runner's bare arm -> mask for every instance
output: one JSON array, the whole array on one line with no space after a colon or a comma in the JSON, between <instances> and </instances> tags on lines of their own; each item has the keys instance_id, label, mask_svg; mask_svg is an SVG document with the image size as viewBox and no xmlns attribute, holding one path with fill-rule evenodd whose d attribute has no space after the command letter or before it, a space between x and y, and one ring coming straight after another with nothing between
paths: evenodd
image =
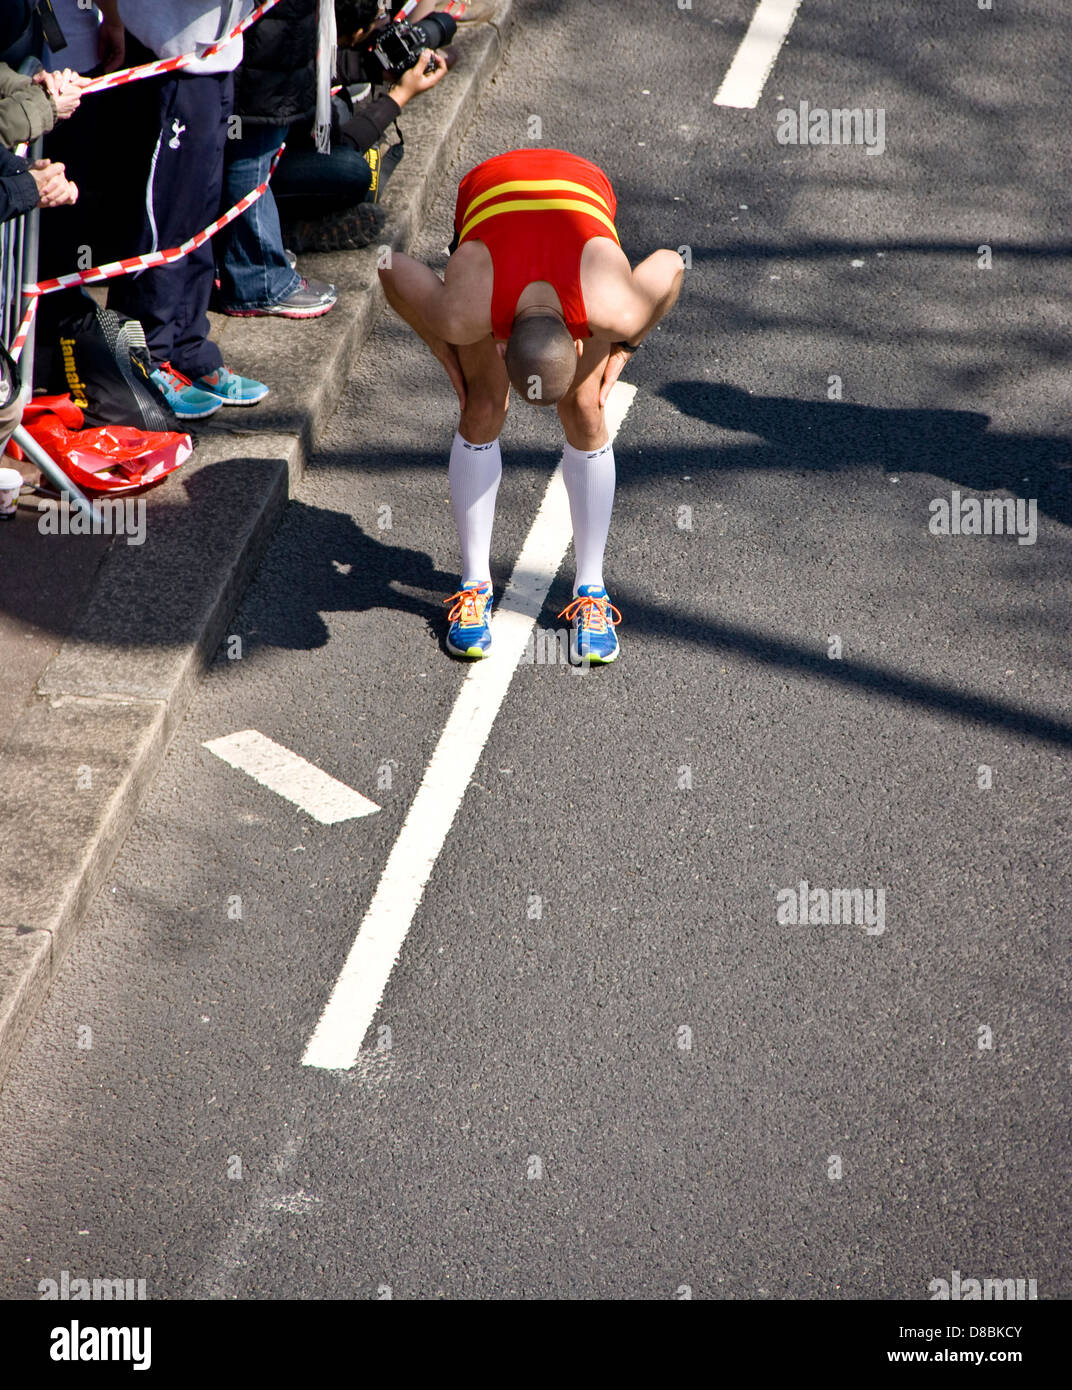
<instances>
[{"instance_id":1,"label":"runner's bare arm","mask_svg":"<svg viewBox=\"0 0 1072 1390\"><path fill-rule=\"evenodd\" d=\"M453 288L449 289L430 268L408 256L396 252L391 255L391 266L380 268L379 275L387 301L400 317L414 329L445 368L458 397L460 409L465 410L467 395L466 383L454 344L475 342L490 333L490 321L470 337L458 336L459 329L452 326L457 322L462 332L471 331L471 325L464 315L460 318L453 306L457 295ZM450 280L451 266L448 262L447 273ZM468 315L473 315L470 305Z\"/></svg>"},{"instance_id":2,"label":"runner's bare arm","mask_svg":"<svg viewBox=\"0 0 1072 1390\"><path fill-rule=\"evenodd\" d=\"M445 282L427 266L404 254L396 252L391 256L391 265L380 269L379 276L389 303L399 314L434 350L437 342L463 345L478 342L490 333L491 327L486 305L483 314L475 305L480 303L478 296L474 301L472 278L465 263L455 265L454 257L447 265Z\"/></svg>"},{"instance_id":3,"label":"runner's bare arm","mask_svg":"<svg viewBox=\"0 0 1072 1390\"><path fill-rule=\"evenodd\" d=\"M639 344L673 306L679 294L685 267L682 258L676 251L663 249L655 252L600 295L594 304L589 303L589 327L594 334L634 345Z\"/></svg>"},{"instance_id":4,"label":"runner's bare arm","mask_svg":"<svg viewBox=\"0 0 1072 1390\"><path fill-rule=\"evenodd\" d=\"M442 293L444 287L438 276L428 267L401 253L392 252L389 265L379 267L379 277L387 301L394 310L430 346L433 339L441 339L443 335L434 331L422 310L432 297Z\"/></svg>"},{"instance_id":5,"label":"runner's bare arm","mask_svg":"<svg viewBox=\"0 0 1072 1390\"><path fill-rule=\"evenodd\" d=\"M631 271L623 255L619 263L623 272L617 279L612 273L601 281L600 292L590 298L586 296L590 328L594 335L609 338L612 343L625 343L636 347L672 307L679 294L685 267L679 253L668 250L658 250ZM615 383L628 363L630 354L625 348L611 345L601 379L598 400L600 408L604 406Z\"/></svg>"}]
</instances>

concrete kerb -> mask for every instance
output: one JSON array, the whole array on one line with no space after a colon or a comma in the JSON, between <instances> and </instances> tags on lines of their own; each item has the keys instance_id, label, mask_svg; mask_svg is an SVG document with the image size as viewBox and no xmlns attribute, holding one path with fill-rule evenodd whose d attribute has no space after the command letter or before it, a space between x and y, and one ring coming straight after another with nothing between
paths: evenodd
<instances>
[{"instance_id":1,"label":"concrete kerb","mask_svg":"<svg viewBox=\"0 0 1072 1390\"><path fill-rule=\"evenodd\" d=\"M374 327L383 302L376 271L376 247L309 259L312 272L338 285L341 300L331 314L306 324L272 320L216 320L226 360L272 383L273 393L248 421L233 410L198 433L196 458L146 501L149 544L134 547L113 540L68 640L58 650L6 745L0 776L0 820L6 852L0 891L0 1085L159 768L171 738L304 469L304 461L333 415L353 361ZM498 65L513 17L511 0L503 0L498 24L459 28L460 64L440 90L405 113L406 155L393 177L385 202L390 219L385 242L398 250L407 246L437 193L486 82Z\"/></svg>"}]
</instances>

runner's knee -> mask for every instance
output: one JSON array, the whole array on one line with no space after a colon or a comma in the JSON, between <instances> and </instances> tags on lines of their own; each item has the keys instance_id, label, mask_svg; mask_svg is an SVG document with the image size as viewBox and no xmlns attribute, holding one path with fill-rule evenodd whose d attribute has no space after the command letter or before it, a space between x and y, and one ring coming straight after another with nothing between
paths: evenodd
<instances>
[{"instance_id":1,"label":"runner's knee","mask_svg":"<svg viewBox=\"0 0 1072 1390\"><path fill-rule=\"evenodd\" d=\"M508 399L469 389L466 405L461 415L460 432L467 441L473 443L489 443L500 435L507 413Z\"/></svg>"},{"instance_id":2,"label":"runner's knee","mask_svg":"<svg viewBox=\"0 0 1072 1390\"><path fill-rule=\"evenodd\" d=\"M561 401L558 406L559 415L568 440L577 448L592 448L602 446L605 429L603 409L598 403L598 392L589 396L572 396Z\"/></svg>"}]
</instances>

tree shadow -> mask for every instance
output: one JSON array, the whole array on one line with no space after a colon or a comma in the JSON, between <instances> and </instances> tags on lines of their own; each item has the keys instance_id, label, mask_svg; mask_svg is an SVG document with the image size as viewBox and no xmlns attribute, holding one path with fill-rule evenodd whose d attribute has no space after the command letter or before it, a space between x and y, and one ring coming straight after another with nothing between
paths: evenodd
<instances>
[{"instance_id":1,"label":"tree shadow","mask_svg":"<svg viewBox=\"0 0 1072 1390\"><path fill-rule=\"evenodd\" d=\"M740 624L703 620L673 611L618 586L614 596L627 612L630 631L647 633L661 641L676 640L709 648L714 656L735 655L794 677L805 677L899 705L985 727L1005 735L1017 735L1062 748L1072 748L1072 722L1014 701L972 692L943 681L904 673L880 664L849 658L830 660L827 651L787 637L768 634Z\"/></svg>"},{"instance_id":2,"label":"tree shadow","mask_svg":"<svg viewBox=\"0 0 1072 1390\"><path fill-rule=\"evenodd\" d=\"M723 429L760 436L767 448L749 455L750 467L789 467L828 471L873 465L892 472L915 472L944 477L961 487L979 491L1003 489L1023 499L1036 498L1040 511L1065 525L1072 525L1072 441L1062 436L1020 435L989 431L989 417L981 412L865 406L843 401L820 401L753 395L727 384L693 380L668 383L659 392L683 413Z\"/></svg>"}]
</instances>

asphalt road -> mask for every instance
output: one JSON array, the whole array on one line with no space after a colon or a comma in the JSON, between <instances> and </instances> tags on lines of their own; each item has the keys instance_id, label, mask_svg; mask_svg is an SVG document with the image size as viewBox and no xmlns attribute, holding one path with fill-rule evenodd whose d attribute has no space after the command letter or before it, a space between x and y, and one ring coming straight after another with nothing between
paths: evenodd
<instances>
[{"instance_id":1,"label":"asphalt road","mask_svg":"<svg viewBox=\"0 0 1072 1390\"><path fill-rule=\"evenodd\" d=\"M444 466L455 419L446 376L393 317L381 321L234 624L244 656L219 655L0 1099L0 1295L31 1299L46 1276L146 1278L150 1298L675 1298L923 1299L936 1277L1035 1278L1040 1299L1072 1295L1068 1255L1068 855L1070 523L1068 228L1067 22L1054 2L1005 7L805 3L755 111L712 104L753 8L743 0L603 6L531 3L418 251L441 267L460 172L542 126L542 140L599 160L617 186L621 241L635 260L661 244L692 249L680 304L627 370L638 391L616 444L620 484L605 575L624 620L619 664L580 676L558 663L519 666L354 1069L323 1072L300 1062L465 676L443 650L443 601L459 577ZM242 729L257 729L378 802L376 815L324 826L214 757L202 743ZM558 457L557 420L514 402L492 564L498 586L508 578ZM929 505L954 491L1037 501L1037 538L931 535ZM798 104L885 111L885 149L778 144L777 110ZM777 892L799 884L885 891L884 927L778 923ZM567 558L542 619L552 628L573 576Z\"/></svg>"}]
</instances>

